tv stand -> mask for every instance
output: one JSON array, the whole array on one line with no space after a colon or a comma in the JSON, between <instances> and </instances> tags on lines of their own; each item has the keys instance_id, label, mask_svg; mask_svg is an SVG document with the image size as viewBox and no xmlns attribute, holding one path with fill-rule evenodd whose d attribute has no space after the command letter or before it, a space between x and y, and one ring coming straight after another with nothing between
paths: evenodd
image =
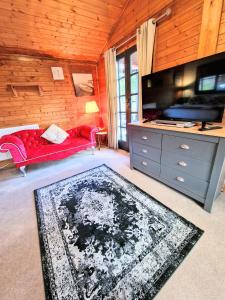
<instances>
[{"instance_id":1,"label":"tv stand","mask_svg":"<svg viewBox=\"0 0 225 300\"><path fill-rule=\"evenodd\" d=\"M183 128L153 125L154 124L137 122L129 125L128 130L129 136L130 158L131 168L134 168L146 174L184 194L202 204L209 213L212 207L213 202L220 194L223 187L225 175L225 129L212 131L199 131L197 127L187 128Z\"/></svg>"},{"instance_id":2,"label":"tv stand","mask_svg":"<svg viewBox=\"0 0 225 300\"><path fill-rule=\"evenodd\" d=\"M221 129L224 127L218 126L213 126L207 122L202 122L202 127L198 129L200 130L198 131L205 131L212 130Z\"/></svg>"}]
</instances>

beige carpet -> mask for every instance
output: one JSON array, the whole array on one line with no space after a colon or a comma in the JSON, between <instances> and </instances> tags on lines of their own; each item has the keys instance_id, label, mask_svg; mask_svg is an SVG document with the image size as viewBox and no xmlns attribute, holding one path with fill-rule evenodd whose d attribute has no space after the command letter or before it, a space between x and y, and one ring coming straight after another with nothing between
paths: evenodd
<instances>
[{"instance_id":1,"label":"beige carpet","mask_svg":"<svg viewBox=\"0 0 225 300\"><path fill-rule=\"evenodd\" d=\"M225 300L225 196L223 195L215 202L212 213L208 214L198 204L181 194L140 173L129 168L129 157L124 151L117 152L105 149L100 151L96 151L96 155L92 155L88 152L83 152L65 160L38 165L30 167L26 178L21 177L15 169L0 171L0 300L45 300L44 294L37 228L33 194L33 190L101 164L105 163L141 188L178 213L204 230L204 235L154 299L159 300Z\"/></svg>"}]
</instances>

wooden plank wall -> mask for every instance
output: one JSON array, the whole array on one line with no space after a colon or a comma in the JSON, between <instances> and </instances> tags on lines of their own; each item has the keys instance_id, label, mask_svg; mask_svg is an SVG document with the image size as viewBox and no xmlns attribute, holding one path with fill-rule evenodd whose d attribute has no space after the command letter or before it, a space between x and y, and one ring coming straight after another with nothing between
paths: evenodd
<instances>
[{"instance_id":1,"label":"wooden plank wall","mask_svg":"<svg viewBox=\"0 0 225 300\"><path fill-rule=\"evenodd\" d=\"M218 40L218 34L220 26L222 12L223 4L224 0L204 0L201 29L200 37L199 41L198 58L199 58L214 54L216 53L217 44Z\"/></svg>"},{"instance_id":2,"label":"wooden plank wall","mask_svg":"<svg viewBox=\"0 0 225 300\"><path fill-rule=\"evenodd\" d=\"M195 60L199 57L200 38L205 44L212 39L217 40L217 45L213 53L225 51L225 0L223 3L222 16L221 13L221 0L160 0L130 0L129 4L126 9L116 29L112 32L108 41L107 46L104 50L120 43L136 32L136 29L144 22L151 17L158 17L167 7L171 7L172 11L172 15L168 18L163 20L157 27L153 65L153 72L158 71L184 63ZM203 7L205 12L205 17L212 15L218 20L208 19L206 23L215 21L217 25L220 24L218 33L208 31L206 35L204 26L202 26L203 12ZM212 54L211 52L207 53L207 46L203 56ZM225 115L224 117L224 125L225 123Z\"/></svg>"},{"instance_id":3,"label":"wooden plank wall","mask_svg":"<svg viewBox=\"0 0 225 300\"><path fill-rule=\"evenodd\" d=\"M173 1L169 0L164 0L160 1L154 0L149 1L145 0L131 0L117 28L111 36L107 46L109 47L119 42L134 33L139 26L145 21L151 17L155 17L161 14L168 7L172 7L172 16L162 21L157 28L155 47L155 53L153 69L157 71L179 64L187 62L198 58L198 49L201 25L203 5L203 0L182 0L184 1L176 0Z\"/></svg>"},{"instance_id":4,"label":"wooden plank wall","mask_svg":"<svg viewBox=\"0 0 225 300\"><path fill-rule=\"evenodd\" d=\"M217 46L217 51L218 53L223 52L225 51L225 2L224 0L223 7L221 17L220 27L219 30Z\"/></svg>"},{"instance_id":5,"label":"wooden plank wall","mask_svg":"<svg viewBox=\"0 0 225 300\"><path fill-rule=\"evenodd\" d=\"M66 129L82 124L96 124L96 120L97 114L84 114L86 101L93 99L98 102L99 98L97 75L97 65L94 63L85 63L69 62L61 60L56 60L29 58L21 56L17 57L0 56L0 128L29 124L38 123L40 127L46 127L53 123L57 124ZM75 94L71 74L73 72L83 73L90 72L93 74L95 89L95 96L87 97L76 97ZM14 97L11 90L7 88L7 84L11 82L38 82L43 89L44 95L41 97L36 89L32 87L26 88L18 88L18 97ZM63 68L65 80L61 81L54 81L52 77L51 66L59 66Z\"/></svg>"},{"instance_id":6,"label":"wooden plank wall","mask_svg":"<svg viewBox=\"0 0 225 300\"><path fill-rule=\"evenodd\" d=\"M223 1L223 5L221 17L220 21L220 25L218 34L217 47L216 51L217 53L224 52L225 50L225 1ZM225 125L225 112L224 114L223 122Z\"/></svg>"},{"instance_id":7,"label":"wooden plank wall","mask_svg":"<svg viewBox=\"0 0 225 300\"><path fill-rule=\"evenodd\" d=\"M167 20L165 20L157 27L155 52L154 63L153 67L154 71L158 71L175 65L185 63L197 59L198 55L198 48L202 16L202 10L203 0L185 0L183 1L174 1L172 8L173 13L172 17Z\"/></svg>"},{"instance_id":8,"label":"wooden plank wall","mask_svg":"<svg viewBox=\"0 0 225 300\"><path fill-rule=\"evenodd\" d=\"M22 124L39 123L41 127L45 127L54 122L66 128L83 123L97 122L95 116L85 116L84 111L84 104L88 99L75 97L71 76L71 71L81 71L92 70L95 79L96 95L94 99L99 100L98 91L100 89L100 99L103 118L107 122L107 111L104 69L104 59L101 57L98 63L98 71L96 74L96 63L70 63L63 60L39 59L10 58L4 54L0 58L0 127L16 126ZM111 33L108 41L107 48L121 41L136 31L137 27L150 17L155 17L159 15L168 7L172 7L172 16L160 23L157 29L154 63L154 71L160 70L196 59L198 55L203 9L204 4L207 0L130 0L117 26ZM69 34L68 29L57 21L50 18L45 20L29 16L28 20L34 22L31 27L37 29L37 43L42 32L47 34L46 25L51 31L58 30ZM25 91L21 90L18 98L14 98L10 91L5 88L8 82L38 81L44 90L44 96L40 97L35 89L30 88ZM91 16L88 12L90 8L85 1L79 2L78 15L88 14L91 18L99 12L101 16L107 17L101 7L101 0L96 0ZM14 9L10 10L9 3L4 0L2 4L4 18L8 18L14 20L10 26L14 26L14 22L19 11L18 5L22 1L18 0L11 5ZM217 52L225 51L225 5L224 3L218 35ZM53 81L50 66L62 66L64 70L65 80L61 82ZM116 5L117 9L113 19L120 13L122 1L110 1L109 11ZM14 46L6 43L7 28L6 32L2 30L2 46ZM92 29L90 28L85 31L85 39ZM92 44L88 43L89 50L93 53ZM29 1L25 1L27 6L31 9ZM21 36L20 42L27 41ZM69 1L65 0L68 9ZM50 1L51 5L55 5L54 1ZM26 26L18 26L18 28L26 28ZM16 33L16 26L8 30L14 29ZM71 39L68 34L66 40ZM99 77L99 87L98 84L97 73ZM21 48L22 44L15 45ZM212 3L217 0L211 0ZM84 34L83 30L80 34ZM41 47L41 43L37 44Z\"/></svg>"},{"instance_id":9,"label":"wooden plank wall","mask_svg":"<svg viewBox=\"0 0 225 300\"><path fill-rule=\"evenodd\" d=\"M109 0L105 1L99 0L94 0L90 1L84 0L47 0L43 1L39 0L1 0L0 3L1 16L0 21L0 47L3 47L3 51L6 51L23 54L31 54L35 52L59 58L82 59L97 60L112 28L117 21L120 15L126 0Z\"/></svg>"}]
</instances>

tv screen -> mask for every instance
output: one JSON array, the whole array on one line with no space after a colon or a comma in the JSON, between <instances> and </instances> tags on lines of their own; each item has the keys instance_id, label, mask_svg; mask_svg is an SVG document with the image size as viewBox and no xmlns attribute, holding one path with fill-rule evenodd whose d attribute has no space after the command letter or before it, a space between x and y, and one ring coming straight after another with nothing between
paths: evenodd
<instances>
[{"instance_id":1,"label":"tv screen","mask_svg":"<svg viewBox=\"0 0 225 300\"><path fill-rule=\"evenodd\" d=\"M225 99L225 54L223 53L175 67L142 77L142 92L143 118L151 120L159 119L166 120L197 121L208 122L221 122L223 118Z\"/></svg>"}]
</instances>

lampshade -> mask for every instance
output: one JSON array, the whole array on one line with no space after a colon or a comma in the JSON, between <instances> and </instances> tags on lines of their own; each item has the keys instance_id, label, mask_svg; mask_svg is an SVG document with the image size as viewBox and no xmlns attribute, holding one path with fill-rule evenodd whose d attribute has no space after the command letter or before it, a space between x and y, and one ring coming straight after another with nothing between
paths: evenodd
<instances>
[{"instance_id":1,"label":"lampshade","mask_svg":"<svg viewBox=\"0 0 225 300\"><path fill-rule=\"evenodd\" d=\"M94 113L99 112L99 109L97 104L96 101L90 101L86 103L85 108L86 113Z\"/></svg>"}]
</instances>

